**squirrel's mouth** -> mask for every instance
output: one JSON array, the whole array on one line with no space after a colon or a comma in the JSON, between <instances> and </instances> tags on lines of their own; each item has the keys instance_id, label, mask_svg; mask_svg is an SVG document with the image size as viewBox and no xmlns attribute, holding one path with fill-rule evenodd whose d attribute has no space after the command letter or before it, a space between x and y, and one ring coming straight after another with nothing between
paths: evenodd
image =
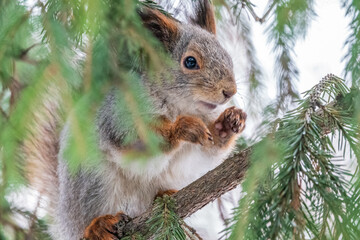
<instances>
[{"instance_id":1,"label":"squirrel's mouth","mask_svg":"<svg viewBox=\"0 0 360 240\"><path fill-rule=\"evenodd\" d=\"M200 104L211 110L215 109L217 106L218 105L214 104L202 101L199 101Z\"/></svg>"}]
</instances>

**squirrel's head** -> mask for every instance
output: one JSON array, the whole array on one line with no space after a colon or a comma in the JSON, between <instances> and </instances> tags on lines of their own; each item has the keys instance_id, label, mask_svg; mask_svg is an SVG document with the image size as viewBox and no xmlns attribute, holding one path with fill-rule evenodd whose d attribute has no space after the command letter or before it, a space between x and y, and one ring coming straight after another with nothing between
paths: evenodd
<instances>
[{"instance_id":1,"label":"squirrel's head","mask_svg":"<svg viewBox=\"0 0 360 240\"><path fill-rule=\"evenodd\" d=\"M172 72L175 78L175 82L169 81L165 82L163 86L167 91L175 95L181 95L183 100L188 107L195 106L196 109L202 111L210 111L216 109L217 106L226 103L236 93L237 88L233 72L233 64L230 56L220 44L216 38L216 32L215 17L213 7L208 0L198 1L195 17L191 18L192 24L183 24L171 17L166 16L159 11L151 9L145 9L140 15L144 24L163 44L165 48L170 54L175 62L176 66L165 70Z\"/></svg>"}]
</instances>

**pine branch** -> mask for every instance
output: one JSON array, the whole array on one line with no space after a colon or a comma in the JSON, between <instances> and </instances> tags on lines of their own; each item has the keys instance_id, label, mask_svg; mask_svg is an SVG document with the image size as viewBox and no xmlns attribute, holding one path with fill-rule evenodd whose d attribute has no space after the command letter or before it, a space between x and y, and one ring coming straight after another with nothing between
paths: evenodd
<instances>
[{"instance_id":1,"label":"pine branch","mask_svg":"<svg viewBox=\"0 0 360 240\"><path fill-rule=\"evenodd\" d=\"M179 217L174 213L175 207L175 203L174 199L167 195L162 196L164 197L158 197L155 201L153 208L152 214L153 216L149 219L147 223L150 227L148 235L153 235L154 239L161 239L172 240L170 239L184 240L186 239L186 235L183 228L181 226L181 221ZM148 236L150 238L153 236Z\"/></svg>"},{"instance_id":2,"label":"pine branch","mask_svg":"<svg viewBox=\"0 0 360 240\"><path fill-rule=\"evenodd\" d=\"M357 231L347 218L346 211L350 206L348 186L348 181L343 177L350 174L334 159L335 151L331 140L328 134L342 133L342 139L349 144L352 151L357 152L356 146L359 141L357 133L358 125L352 119L351 104L347 105L345 99L350 93L343 80L330 74L325 77L307 93L304 100L299 101L297 108L288 112L278 124L277 130L274 134L275 138L270 141L275 142L277 147L281 147L282 151L264 151L264 147L260 148L260 156L256 157L257 149L252 156L251 165L242 187L244 195L235 211L232 227L228 229L232 232L230 239L242 239L242 235L247 239L291 239L289 238L300 239L307 235L318 238L322 234L333 236L337 239L340 235L347 239L351 236L357 235ZM284 152L283 157L276 157L275 164L271 164L271 170L259 174L271 160L271 152ZM257 165L262 158L267 160Z\"/></svg>"},{"instance_id":3,"label":"pine branch","mask_svg":"<svg viewBox=\"0 0 360 240\"><path fill-rule=\"evenodd\" d=\"M252 34L252 29L250 24L248 20L243 16L239 16L237 25L239 29L239 33L242 40L242 44L245 50L245 54L247 59L248 65L247 67L249 71L247 82L248 86L248 93L249 95L247 100L247 104L249 107L248 113L253 114L257 112L260 105L262 108L264 101L263 92L264 86L261 80L263 76L263 70L259 63L256 55L256 51L255 47L253 43Z\"/></svg>"},{"instance_id":4,"label":"pine branch","mask_svg":"<svg viewBox=\"0 0 360 240\"><path fill-rule=\"evenodd\" d=\"M267 5L268 5L266 12L264 13L262 17L260 17L258 16L253 8L254 4L253 5L250 1L244 0L241 1L236 3L233 7L235 9L235 13L239 6L240 5L241 5L241 9L244 8L246 8L256 22L263 23L267 20L268 15L270 14L272 10L275 6L277 2L273 0L269 0Z\"/></svg>"},{"instance_id":5,"label":"pine branch","mask_svg":"<svg viewBox=\"0 0 360 240\"><path fill-rule=\"evenodd\" d=\"M281 0L277 1L274 11L274 15L267 26L268 40L274 44L273 52L275 53L276 57L275 71L277 78L277 94L278 98L277 103L277 110L287 110L288 106L295 100L300 98L295 84L298 79L299 73L294 58L294 48L298 39L306 36L307 29L314 15L314 10L313 12L314 5L313 1L301 0Z\"/></svg>"}]
</instances>

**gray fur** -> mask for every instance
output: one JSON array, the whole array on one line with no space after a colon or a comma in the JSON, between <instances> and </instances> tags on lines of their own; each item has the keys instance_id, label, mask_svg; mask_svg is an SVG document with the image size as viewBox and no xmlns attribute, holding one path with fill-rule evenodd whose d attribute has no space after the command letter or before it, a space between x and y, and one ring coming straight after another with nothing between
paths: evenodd
<instances>
[{"instance_id":1,"label":"gray fur","mask_svg":"<svg viewBox=\"0 0 360 240\"><path fill-rule=\"evenodd\" d=\"M160 81L149 81L146 77L144 77L145 85L148 86L148 90L155 106L159 109L161 113L174 120L179 114L186 114L198 116L199 112L192 112L178 104L185 98L192 97L193 84L195 79L187 76L183 73L179 67L181 58L188 48L190 43L197 47L205 59L204 69L212 69L205 74L196 76L197 80L201 80L203 85L197 87L202 87L205 91L208 89L215 90L220 81L222 81L230 84L234 84L233 67L232 59L220 44L214 35L196 26L190 25L179 25L180 36L171 55L177 65L171 69L166 69L170 72L174 79L170 79L164 78ZM206 116L201 116L206 123L210 120Z\"/></svg>"},{"instance_id":2,"label":"gray fur","mask_svg":"<svg viewBox=\"0 0 360 240\"><path fill-rule=\"evenodd\" d=\"M99 138L99 146L105 155L98 165L90 169L82 167L75 175L70 175L68 167L62 153L66 147L69 126L65 127L61 136L58 171L59 179L59 199L51 229L54 238L58 239L75 240L81 237L86 227L93 218L106 214L114 214L119 211L123 211L131 217L141 214L150 206L154 197L158 191L174 188L180 189L220 163L229 153L231 149L219 149L215 148L205 151L201 146L188 143L184 143L175 151L149 159L147 165L143 166L135 161L129 164L122 162L121 147L125 136L135 132L121 119L125 116L116 111L117 99L116 95L113 91L108 96L99 112L97 122ZM167 73L171 72L172 80L161 76L159 81L149 81L144 73L142 85L147 89L147 95L153 105L149 110L149 114L166 116L173 121L179 115L190 115L200 117L207 123L215 120L226 107L226 102L221 95L222 88L235 84L234 80L232 60L228 54L221 46L214 35L196 26L178 24L179 35L171 54L176 66L163 71ZM182 57L189 47L195 48L202 55L205 72L189 76L183 73L180 66ZM212 111L200 111L196 106L198 99L194 91L199 91L199 96L221 105Z\"/></svg>"}]
</instances>

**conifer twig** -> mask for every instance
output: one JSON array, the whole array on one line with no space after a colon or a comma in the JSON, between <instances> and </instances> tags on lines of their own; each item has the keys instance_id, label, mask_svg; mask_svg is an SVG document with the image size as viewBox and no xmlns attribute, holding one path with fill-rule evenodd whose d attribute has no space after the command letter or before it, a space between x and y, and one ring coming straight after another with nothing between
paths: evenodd
<instances>
[{"instance_id":1,"label":"conifer twig","mask_svg":"<svg viewBox=\"0 0 360 240\"><path fill-rule=\"evenodd\" d=\"M276 4L276 1L273 0L271 4L270 5L271 0L268 2L268 6L269 6L267 10L262 17L259 17L255 12L255 11L252 6L252 3L251 3L247 1L243 0L242 3L242 8L247 8L250 14L251 14L255 21L261 23L261 24L265 22L267 17L270 13Z\"/></svg>"},{"instance_id":2,"label":"conifer twig","mask_svg":"<svg viewBox=\"0 0 360 240\"><path fill-rule=\"evenodd\" d=\"M190 240L202 240L204 239L200 237L200 236L196 231L196 230L185 223L182 224L183 229L184 227L185 233Z\"/></svg>"}]
</instances>

